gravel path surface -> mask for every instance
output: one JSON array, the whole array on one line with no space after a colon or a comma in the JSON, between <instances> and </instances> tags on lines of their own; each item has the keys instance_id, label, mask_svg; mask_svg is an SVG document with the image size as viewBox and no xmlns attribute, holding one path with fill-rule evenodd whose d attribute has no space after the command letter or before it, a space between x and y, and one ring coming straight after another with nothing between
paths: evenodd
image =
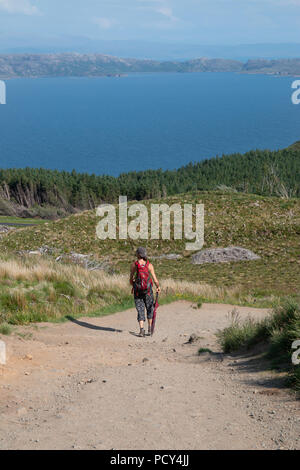
<instances>
[{"instance_id":1,"label":"gravel path surface","mask_svg":"<svg viewBox=\"0 0 300 470\"><path fill-rule=\"evenodd\" d=\"M215 332L229 323L229 314L234 306L215 304L205 304L199 309L188 302L178 302L159 308L157 330L153 337L137 338L136 312L132 310L101 318L86 318L62 324L41 324L18 328L20 336L2 337L7 343L8 361L6 366L0 366L0 449L213 449L300 449L300 407L293 394L282 387L283 377L265 369L258 350L254 355L222 355L216 341ZM241 317L251 315L261 319L268 310L237 307ZM214 352L197 355L199 347L208 348ZM195 341L188 341L192 334Z\"/></svg>"}]
</instances>

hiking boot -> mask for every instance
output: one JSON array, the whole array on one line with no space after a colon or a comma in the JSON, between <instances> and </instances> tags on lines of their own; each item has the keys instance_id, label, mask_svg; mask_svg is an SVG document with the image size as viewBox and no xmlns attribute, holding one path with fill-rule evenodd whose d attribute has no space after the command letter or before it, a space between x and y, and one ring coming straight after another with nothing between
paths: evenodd
<instances>
[{"instance_id":1,"label":"hiking boot","mask_svg":"<svg viewBox=\"0 0 300 470\"><path fill-rule=\"evenodd\" d=\"M139 335L137 336L141 337L145 337L145 330L142 328L141 327Z\"/></svg>"}]
</instances>

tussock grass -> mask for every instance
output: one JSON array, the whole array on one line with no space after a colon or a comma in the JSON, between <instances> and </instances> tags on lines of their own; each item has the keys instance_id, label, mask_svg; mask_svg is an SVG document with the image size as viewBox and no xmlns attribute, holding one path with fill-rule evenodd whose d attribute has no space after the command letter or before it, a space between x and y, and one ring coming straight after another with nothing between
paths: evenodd
<instances>
[{"instance_id":1,"label":"tussock grass","mask_svg":"<svg viewBox=\"0 0 300 470\"><path fill-rule=\"evenodd\" d=\"M227 353L245 348L249 349L256 344L264 342L266 346L267 357L271 360L271 364L274 368L288 371L288 383L291 384L300 392L300 365L293 365L291 358L293 352L291 348L292 344L295 340L300 340L300 304L293 299L287 298L283 304L274 308L272 314L262 321L255 321L251 317L242 322L237 313L233 312L230 326L219 332L218 338L224 352Z\"/></svg>"},{"instance_id":2,"label":"tussock grass","mask_svg":"<svg viewBox=\"0 0 300 470\"><path fill-rule=\"evenodd\" d=\"M43 321L55 321L63 319L68 315L78 316L87 314L92 315L100 315L134 306L128 274L108 274L103 271L87 271L82 266L58 263L51 258L41 257L35 258L29 256L0 260L0 323L18 324ZM183 299L191 300L200 305L204 300L220 302L231 299L237 299L239 294L238 288L228 288L214 287L204 283L181 281L170 279L161 280L162 290L161 303Z\"/></svg>"},{"instance_id":3,"label":"tussock grass","mask_svg":"<svg viewBox=\"0 0 300 470\"><path fill-rule=\"evenodd\" d=\"M12 328L9 324L5 323L1 324L0 325L0 334L3 335L10 335L12 332Z\"/></svg>"},{"instance_id":4,"label":"tussock grass","mask_svg":"<svg viewBox=\"0 0 300 470\"><path fill-rule=\"evenodd\" d=\"M211 349L207 348L199 348L198 353L199 355L203 354L208 353L212 354L213 353Z\"/></svg>"},{"instance_id":5,"label":"tussock grass","mask_svg":"<svg viewBox=\"0 0 300 470\"><path fill-rule=\"evenodd\" d=\"M242 321L237 311L233 310L231 314L231 324L226 328L218 333L219 341L224 352L228 353L244 348L248 349L255 344L261 341L265 338L266 321L258 322L250 317Z\"/></svg>"}]
</instances>

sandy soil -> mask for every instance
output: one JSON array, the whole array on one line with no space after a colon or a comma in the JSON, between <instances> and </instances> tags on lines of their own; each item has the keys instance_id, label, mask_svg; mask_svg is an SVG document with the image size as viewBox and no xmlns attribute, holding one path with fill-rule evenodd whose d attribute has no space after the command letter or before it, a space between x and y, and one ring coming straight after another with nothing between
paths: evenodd
<instances>
[{"instance_id":1,"label":"sandy soil","mask_svg":"<svg viewBox=\"0 0 300 470\"><path fill-rule=\"evenodd\" d=\"M300 407L293 394L282 387L282 378L272 372L266 372L258 356L222 355L216 341L215 332L229 323L229 313L234 307L229 305L204 304L200 310L187 302L179 302L159 308L156 334L152 337L140 338L134 335L137 331L136 312L132 310L101 318L87 318L61 324L42 324L19 328L20 336L5 337L8 350L8 364L0 367L0 449L236 449L300 449ZM241 316L263 317L267 310L237 307ZM197 354L199 347L209 347L214 353ZM201 338L190 344L188 340L192 333Z\"/></svg>"}]
</instances>

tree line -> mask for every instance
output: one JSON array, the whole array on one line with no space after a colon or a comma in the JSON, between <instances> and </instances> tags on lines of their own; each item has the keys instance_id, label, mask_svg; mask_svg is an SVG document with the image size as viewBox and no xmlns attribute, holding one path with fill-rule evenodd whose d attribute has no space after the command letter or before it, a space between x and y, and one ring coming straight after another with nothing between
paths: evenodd
<instances>
[{"instance_id":1,"label":"tree line","mask_svg":"<svg viewBox=\"0 0 300 470\"><path fill-rule=\"evenodd\" d=\"M191 163L176 170L162 170L162 169L123 173L117 177L84 173L50 170L41 168L5 169L0 170L0 213L7 214L10 207L17 206L29 209L33 209L37 207L52 207L58 210L57 214L71 213L75 210L92 209L101 203L106 202L113 203L118 201L119 195L127 195L129 200L138 200L163 198L172 195L199 190L216 190L244 192L262 195L287 197L300 197L300 147L295 145L286 149L277 151L261 150L255 150L242 154L237 153L208 159L195 163Z\"/></svg>"}]
</instances>

